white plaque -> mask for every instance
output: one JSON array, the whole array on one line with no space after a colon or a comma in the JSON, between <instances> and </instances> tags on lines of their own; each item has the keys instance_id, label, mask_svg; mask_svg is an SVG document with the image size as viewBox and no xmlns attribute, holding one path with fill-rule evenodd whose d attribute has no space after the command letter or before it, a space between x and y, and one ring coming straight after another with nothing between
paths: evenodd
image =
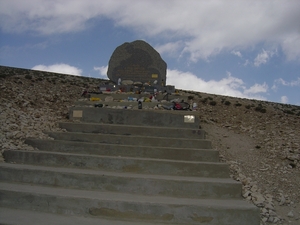
<instances>
[{"instance_id":1,"label":"white plaque","mask_svg":"<svg viewBox=\"0 0 300 225\"><path fill-rule=\"evenodd\" d=\"M184 122L187 123L195 123L195 116L193 115L184 115Z\"/></svg>"},{"instance_id":2,"label":"white plaque","mask_svg":"<svg viewBox=\"0 0 300 225\"><path fill-rule=\"evenodd\" d=\"M74 110L73 113L73 117L82 118L83 112L82 110Z\"/></svg>"}]
</instances>

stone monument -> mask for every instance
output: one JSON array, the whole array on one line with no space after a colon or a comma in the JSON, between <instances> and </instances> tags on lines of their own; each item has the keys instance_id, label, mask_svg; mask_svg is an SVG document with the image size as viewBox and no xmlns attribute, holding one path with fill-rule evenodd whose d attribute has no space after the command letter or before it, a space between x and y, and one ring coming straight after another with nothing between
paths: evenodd
<instances>
[{"instance_id":1,"label":"stone monument","mask_svg":"<svg viewBox=\"0 0 300 225\"><path fill-rule=\"evenodd\" d=\"M137 40L130 43L127 42L117 47L113 53L109 61L108 69L107 74L110 80L116 83L120 83L120 81L129 80L135 82L147 83L150 85L158 86L162 87L166 85L166 70L167 66L166 62L162 59L160 55L154 48L144 41L140 40Z\"/></svg>"}]
</instances>

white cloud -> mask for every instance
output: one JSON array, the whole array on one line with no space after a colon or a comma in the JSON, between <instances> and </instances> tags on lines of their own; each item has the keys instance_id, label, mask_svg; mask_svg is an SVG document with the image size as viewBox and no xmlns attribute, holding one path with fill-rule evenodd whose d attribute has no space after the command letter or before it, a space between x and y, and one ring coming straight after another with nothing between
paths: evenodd
<instances>
[{"instance_id":1,"label":"white cloud","mask_svg":"<svg viewBox=\"0 0 300 225\"><path fill-rule=\"evenodd\" d=\"M257 67L261 65L262 64L266 64L268 61L275 53L274 51L267 51L263 49L261 53L258 54L254 61L254 65Z\"/></svg>"},{"instance_id":2,"label":"white cloud","mask_svg":"<svg viewBox=\"0 0 300 225\"><path fill-rule=\"evenodd\" d=\"M292 60L296 59L300 60L300 50L299 52L300 46L300 40L299 33L294 36L294 37L292 36L284 40L282 46L284 52L286 53L287 57L288 60Z\"/></svg>"},{"instance_id":3,"label":"white cloud","mask_svg":"<svg viewBox=\"0 0 300 225\"><path fill-rule=\"evenodd\" d=\"M182 41L178 41L176 42L171 42L161 45L156 46L155 49L157 51L161 54L167 53L172 56L172 55L174 56L179 54L176 53L180 52L180 47L181 49L184 44Z\"/></svg>"},{"instance_id":4,"label":"white cloud","mask_svg":"<svg viewBox=\"0 0 300 225\"><path fill-rule=\"evenodd\" d=\"M219 53L224 50L230 52L236 49L245 50L261 43L270 44L274 46L281 46L288 59L293 60L300 59L300 40L299 36L300 6L300 1L288 1L284 4L280 1L269 0L259 1L240 0L218 1L173 0L171 5L168 1L148 0L124 0L120 1L94 0L67 0L61 1L39 0L2 0L0 10L0 25L2 30L8 32L19 32L30 31L45 35L82 31L94 23L95 19L109 18L115 25L131 29L141 36L146 37L160 37L162 42L170 43L170 39L175 43L179 40L183 40L180 50L181 54L188 54L190 60L195 62L200 59L206 59ZM260 65L268 59L265 54L257 59L256 65Z\"/></svg>"},{"instance_id":5,"label":"white cloud","mask_svg":"<svg viewBox=\"0 0 300 225\"><path fill-rule=\"evenodd\" d=\"M285 104L288 103L289 100L287 96L282 96L281 99L281 103Z\"/></svg>"},{"instance_id":6,"label":"white cloud","mask_svg":"<svg viewBox=\"0 0 300 225\"><path fill-rule=\"evenodd\" d=\"M269 55L268 54L264 49L263 52L257 55L257 56L254 61L254 65L257 67L261 65L262 64L266 64L266 63L269 58Z\"/></svg>"},{"instance_id":7,"label":"white cloud","mask_svg":"<svg viewBox=\"0 0 300 225\"><path fill-rule=\"evenodd\" d=\"M287 86L290 84L283 79L281 78L277 79L273 82L279 84L286 86Z\"/></svg>"},{"instance_id":8,"label":"white cloud","mask_svg":"<svg viewBox=\"0 0 300 225\"><path fill-rule=\"evenodd\" d=\"M32 68L32 70L36 70L52 72L57 73L68 74L81 76L82 72L82 70L70 65L61 63L62 64L55 64L47 66L45 65L37 65Z\"/></svg>"},{"instance_id":9,"label":"white cloud","mask_svg":"<svg viewBox=\"0 0 300 225\"><path fill-rule=\"evenodd\" d=\"M256 84L252 86L248 89L247 89L243 92L246 94L250 94L265 93L268 91L268 85L265 83L261 84Z\"/></svg>"},{"instance_id":10,"label":"white cloud","mask_svg":"<svg viewBox=\"0 0 300 225\"><path fill-rule=\"evenodd\" d=\"M241 58L242 58L242 53L241 55L240 51L236 51L234 50L232 51L231 52L231 53Z\"/></svg>"},{"instance_id":11,"label":"white cloud","mask_svg":"<svg viewBox=\"0 0 300 225\"><path fill-rule=\"evenodd\" d=\"M298 79L294 81L291 81L290 84L292 86L299 86L300 88L300 77L298 77Z\"/></svg>"},{"instance_id":12,"label":"white cloud","mask_svg":"<svg viewBox=\"0 0 300 225\"><path fill-rule=\"evenodd\" d=\"M278 86L276 84L272 84L274 85L271 87L272 90L276 92L278 90Z\"/></svg>"},{"instance_id":13,"label":"white cloud","mask_svg":"<svg viewBox=\"0 0 300 225\"><path fill-rule=\"evenodd\" d=\"M4 0L1 4L0 15L2 20L1 27L5 30L11 32L17 32L32 31L47 35L60 33L81 31L86 28L87 23L86 22L97 15L99 10L94 8L95 4L94 1L82 1L76 0L72 1L70 0L60 1L38 0L28 0L24 1L14 0Z\"/></svg>"},{"instance_id":14,"label":"white cloud","mask_svg":"<svg viewBox=\"0 0 300 225\"><path fill-rule=\"evenodd\" d=\"M299 86L300 88L300 77L298 77L297 80L289 81L291 82L286 81L282 78L276 79L274 82L274 87L276 87L278 86L275 84L279 84L285 86L292 86L290 87Z\"/></svg>"},{"instance_id":15,"label":"white cloud","mask_svg":"<svg viewBox=\"0 0 300 225\"><path fill-rule=\"evenodd\" d=\"M250 64L250 61L248 59L244 61L246 62L242 65L246 66Z\"/></svg>"},{"instance_id":16,"label":"white cloud","mask_svg":"<svg viewBox=\"0 0 300 225\"><path fill-rule=\"evenodd\" d=\"M102 78L106 79L109 78L107 76L108 66L103 66L99 67L94 67L94 70L99 72L100 78L101 78L104 79Z\"/></svg>"},{"instance_id":17,"label":"white cloud","mask_svg":"<svg viewBox=\"0 0 300 225\"><path fill-rule=\"evenodd\" d=\"M255 99L265 100L266 98L256 94L261 93L266 93L268 88L265 83L261 85L257 84L247 89L244 82L240 79L232 76L230 72L227 72L227 76L220 80L212 80L206 81L189 72L184 72L177 70L173 70L167 69L167 85L175 85L175 87L179 89L190 90L221 95L237 97Z\"/></svg>"}]
</instances>

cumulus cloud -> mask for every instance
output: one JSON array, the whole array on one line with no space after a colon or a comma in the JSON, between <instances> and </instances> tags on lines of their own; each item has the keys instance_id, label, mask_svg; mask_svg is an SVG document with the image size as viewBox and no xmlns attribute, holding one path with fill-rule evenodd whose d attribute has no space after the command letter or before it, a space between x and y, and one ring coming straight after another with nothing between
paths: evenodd
<instances>
[{"instance_id":1,"label":"cumulus cloud","mask_svg":"<svg viewBox=\"0 0 300 225\"><path fill-rule=\"evenodd\" d=\"M268 54L264 49L263 52L257 55L257 56L254 61L254 65L257 67L261 65L262 64L266 64L268 59L269 59L269 55Z\"/></svg>"},{"instance_id":2,"label":"cumulus cloud","mask_svg":"<svg viewBox=\"0 0 300 225\"><path fill-rule=\"evenodd\" d=\"M268 85L265 83L261 84L256 84L252 86L248 89L247 88L244 92L244 94L250 94L265 93L268 91Z\"/></svg>"},{"instance_id":3,"label":"cumulus cloud","mask_svg":"<svg viewBox=\"0 0 300 225\"><path fill-rule=\"evenodd\" d=\"M287 96L282 96L281 99L281 103L285 104L288 103L289 100Z\"/></svg>"},{"instance_id":4,"label":"cumulus cloud","mask_svg":"<svg viewBox=\"0 0 300 225\"><path fill-rule=\"evenodd\" d=\"M250 61L248 59L244 61L246 62L242 65L246 66L250 64Z\"/></svg>"},{"instance_id":5,"label":"cumulus cloud","mask_svg":"<svg viewBox=\"0 0 300 225\"><path fill-rule=\"evenodd\" d=\"M67 0L61 1L39 0L28 0L24 1L14 0L2 0L0 10L0 25L2 30L8 32L21 32L30 31L45 35L82 31L91 25L98 19L104 18L113 21L114 25L131 29L142 36L160 37L166 44L161 47L163 51L173 51L172 45L178 48L177 40L183 40L179 47L180 55L187 54L192 62L201 59L205 59L225 51L231 52L235 49L246 49L262 43L275 45L281 47L289 60L300 59L299 23L300 19L300 1L289 1L284 4L280 1L269 0L259 1L240 0L224 1L216 1L174 0L171 5L168 1L150 0L124 0L120 1L94 0ZM266 53L262 53L257 59L256 64L258 66L266 62L268 58Z\"/></svg>"},{"instance_id":6,"label":"cumulus cloud","mask_svg":"<svg viewBox=\"0 0 300 225\"><path fill-rule=\"evenodd\" d=\"M300 60L300 51L299 53L300 45L300 40L299 33L294 36L288 38L283 41L282 47L284 52L286 53L288 61L289 60Z\"/></svg>"},{"instance_id":7,"label":"cumulus cloud","mask_svg":"<svg viewBox=\"0 0 300 225\"><path fill-rule=\"evenodd\" d=\"M99 72L100 78L105 79L109 78L107 76L108 66L102 66L100 67L94 67L94 70Z\"/></svg>"},{"instance_id":8,"label":"cumulus cloud","mask_svg":"<svg viewBox=\"0 0 300 225\"><path fill-rule=\"evenodd\" d=\"M277 85L280 85L294 87L299 86L300 88L300 77L298 77L297 80L287 81L282 78L276 79L274 82L273 88L274 87L278 88L277 87Z\"/></svg>"},{"instance_id":9,"label":"cumulus cloud","mask_svg":"<svg viewBox=\"0 0 300 225\"><path fill-rule=\"evenodd\" d=\"M82 72L82 70L73 66L71 66L67 64L59 63L61 64L55 64L47 66L42 64L34 66L32 69L33 70L47 71L50 72L66 74L75 75L81 76Z\"/></svg>"},{"instance_id":10,"label":"cumulus cloud","mask_svg":"<svg viewBox=\"0 0 300 225\"><path fill-rule=\"evenodd\" d=\"M274 83L279 84L286 86L290 85L289 84L289 82L286 82L284 79L280 78L278 80L277 78L274 82Z\"/></svg>"},{"instance_id":11,"label":"cumulus cloud","mask_svg":"<svg viewBox=\"0 0 300 225\"><path fill-rule=\"evenodd\" d=\"M294 81L291 81L290 84L292 86L299 86L300 88L300 77L298 77L298 79Z\"/></svg>"},{"instance_id":12,"label":"cumulus cloud","mask_svg":"<svg viewBox=\"0 0 300 225\"><path fill-rule=\"evenodd\" d=\"M198 77L194 74L189 72L184 72L177 70L173 70L167 69L167 84L171 85L175 85L179 89L190 90L208 93L237 97L255 99L266 100L266 98L257 94L262 93L266 93L269 87L265 83L261 85L260 84L256 84L251 87L247 90L246 84L240 79L232 76L230 72L227 72L226 77L219 80L212 80L206 81Z\"/></svg>"},{"instance_id":13,"label":"cumulus cloud","mask_svg":"<svg viewBox=\"0 0 300 225\"><path fill-rule=\"evenodd\" d=\"M261 53L258 54L254 61L254 65L257 67L258 67L262 64L266 64L268 61L275 53L274 51L267 51L263 49Z\"/></svg>"},{"instance_id":14,"label":"cumulus cloud","mask_svg":"<svg viewBox=\"0 0 300 225\"><path fill-rule=\"evenodd\" d=\"M86 28L87 22L89 19L94 17L98 14L93 6L97 6L92 1L82 1L76 0L72 1L68 0L62 1L36 0L19 1L17 0L4 0L1 2L0 13L0 19L2 20L1 27L4 30L10 32L16 32L33 31L45 35L80 31Z\"/></svg>"},{"instance_id":15,"label":"cumulus cloud","mask_svg":"<svg viewBox=\"0 0 300 225\"><path fill-rule=\"evenodd\" d=\"M242 58L242 55L240 51L236 51L235 50L231 51L231 53L241 58Z\"/></svg>"},{"instance_id":16,"label":"cumulus cloud","mask_svg":"<svg viewBox=\"0 0 300 225\"><path fill-rule=\"evenodd\" d=\"M174 53L178 53L180 50L180 48L185 44L181 41L177 41L175 42L169 42L165 44L156 46L155 48L157 52L158 51L161 55L162 54L166 53L172 56L173 55L177 55Z\"/></svg>"}]
</instances>

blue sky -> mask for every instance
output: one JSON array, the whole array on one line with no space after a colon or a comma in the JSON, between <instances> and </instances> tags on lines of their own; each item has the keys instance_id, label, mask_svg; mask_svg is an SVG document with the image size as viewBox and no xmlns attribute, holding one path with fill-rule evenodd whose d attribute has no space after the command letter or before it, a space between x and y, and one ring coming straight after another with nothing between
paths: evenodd
<instances>
[{"instance_id":1,"label":"blue sky","mask_svg":"<svg viewBox=\"0 0 300 225\"><path fill-rule=\"evenodd\" d=\"M222 95L271 101L296 105L300 104L300 0L215 0L209 1L191 0L58 0L0 0L0 65L34 69L101 78L107 78L106 74L108 62L115 48L124 43L142 39L147 42L159 52L167 64L167 84L174 85L178 88Z\"/></svg>"}]
</instances>

